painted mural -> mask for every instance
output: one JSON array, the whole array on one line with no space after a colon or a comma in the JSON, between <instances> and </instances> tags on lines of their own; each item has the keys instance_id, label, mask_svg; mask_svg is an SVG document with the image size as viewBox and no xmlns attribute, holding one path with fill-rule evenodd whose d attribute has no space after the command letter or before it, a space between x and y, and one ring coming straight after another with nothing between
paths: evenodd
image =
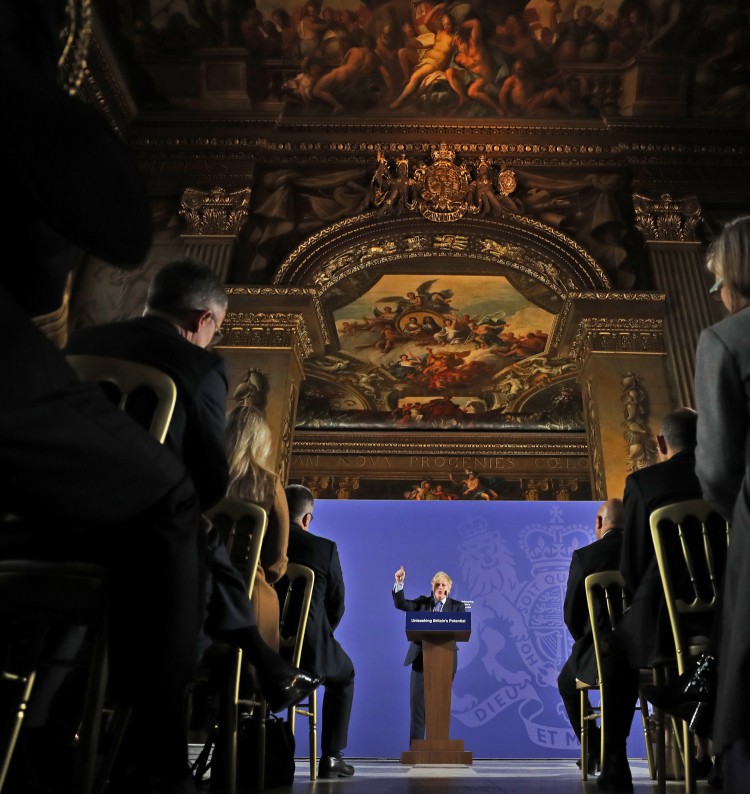
<instances>
[{"instance_id":1,"label":"painted mural","mask_svg":"<svg viewBox=\"0 0 750 794\"><path fill-rule=\"evenodd\" d=\"M298 412L297 427L307 429L494 430L503 427L517 429L578 430L583 427L580 393L575 383L576 364L552 358L546 350L555 315L530 302L502 276L434 275L383 275L369 290L334 313L340 348L338 352L308 359Z\"/></svg>"},{"instance_id":2,"label":"painted mural","mask_svg":"<svg viewBox=\"0 0 750 794\"><path fill-rule=\"evenodd\" d=\"M165 100L186 99L161 64L183 57L199 57L209 49L246 50L248 92L252 100L283 104L285 113L298 116L335 114L379 117L450 116L491 118L510 117L586 117L617 113L623 66L644 55L689 58L695 65L690 114L703 117L746 118L750 101L750 22L738 3L726 0L708 3L687 3L674 0L600 0L596 5L570 0L476 0L434 3L429 0L190 0L119 0L119 23L135 60L152 80L151 90ZM673 89L686 95L681 74L666 68L660 83L664 98L673 98Z\"/></svg>"}]
</instances>

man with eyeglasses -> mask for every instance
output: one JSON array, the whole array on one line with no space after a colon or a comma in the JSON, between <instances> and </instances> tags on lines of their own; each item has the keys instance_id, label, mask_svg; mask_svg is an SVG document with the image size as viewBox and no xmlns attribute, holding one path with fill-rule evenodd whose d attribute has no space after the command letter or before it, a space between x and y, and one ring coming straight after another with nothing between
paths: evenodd
<instances>
[{"instance_id":1,"label":"man with eyeglasses","mask_svg":"<svg viewBox=\"0 0 750 794\"><path fill-rule=\"evenodd\" d=\"M210 509L225 496L229 478L225 439L225 419L228 388L228 374L225 360L209 348L221 338L221 325L226 315L228 299L223 284L210 268L190 258L181 258L165 266L156 273L150 285L143 317L85 328L72 333L66 353L109 356L146 364L163 371L174 380L177 388L177 400L165 443L185 464L196 487L202 511ZM261 688L271 711L279 711L303 699L320 683L320 679L288 665L260 637L242 576L232 564L224 545L215 531L209 531L206 561L209 575L205 631L212 639L233 643L243 648L257 672ZM196 653L203 651L211 644L204 634Z\"/></svg>"},{"instance_id":2,"label":"man with eyeglasses","mask_svg":"<svg viewBox=\"0 0 750 794\"><path fill-rule=\"evenodd\" d=\"M228 375L225 361L209 348L220 336L228 301L224 286L210 268L189 258L182 258L165 265L155 275L150 284L142 317L83 328L72 333L65 353L99 355L131 360L157 368L171 377L176 383L178 396L166 443L183 460L199 490L201 505L205 510L224 496L228 479L228 467L225 448L225 417L228 386Z\"/></svg>"}]
</instances>

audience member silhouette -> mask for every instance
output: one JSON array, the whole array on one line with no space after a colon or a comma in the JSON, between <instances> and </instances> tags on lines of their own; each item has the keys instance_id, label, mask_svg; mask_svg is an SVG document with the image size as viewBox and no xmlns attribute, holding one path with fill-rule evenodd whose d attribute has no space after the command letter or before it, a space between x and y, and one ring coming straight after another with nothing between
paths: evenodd
<instances>
[{"instance_id":1,"label":"audience member silhouette","mask_svg":"<svg viewBox=\"0 0 750 794\"><path fill-rule=\"evenodd\" d=\"M623 505L621 499L609 499L599 507L595 521L596 541L573 552L571 560L564 603L564 621L574 640L570 656L563 667L558 678L558 688L572 728L580 739L581 733L580 694L575 682L580 681L595 685L599 680L585 588L586 577L597 572L619 569L623 535L624 517ZM600 762L600 733L595 723L589 721L589 771L593 774ZM599 628L608 632L610 622L602 620Z\"/></svg>"},{"instance_id":2,"label":"audience member silhouette","mask_svg":"<svg viewBox=\"0 0 750 794\"><path fill-rule=\"evenodd\" d=\"M723 755L724 792L745 791L750 774L750 724L747 718L747 704L750 697L750 638L747 628L750 617L750 544L747 537L750 526L750 481L747 445L750 416L747 396L750 392L750 232L750 216L742 216L728 223L709 250L707 264L716 281L712 292L718 292L729 315L701 333L697 347L695 386L698 412L696 471L706 499L733 523L720 616L718 651L718 689L713 731L714 748Z\"/></svg>"},{"instance_id":3,"label":"audience member silhouette","mask_svg":"<svg viewBox=\"0 0 750 794\"><path fill-rule=\"evenodd\" d=\"M149 288L144 315L139 318L85 328L73 333L67 348L68 352L111 356L150 365L168 374L177 384L177 400L166 443L185 463L197 488L203 510L211 509L225 494L230 476L226 452L225 410L228 388L227 365L218 354L206 348L221 338L221 326L227 310L227 296L223 285L210 268L191 259L183 258L162 267L154 277ZM280 710L303 698L320 682L317 678L292 668L261 638L243 577L231 561L216 528L208 527L208 554L206 558L209 574L206 632L214 639L231 641L243 648L258 674L261 687L272 711Z\"/></svg>"},{"instance_id":4,"label":"audience member silhouette","mask_svg":"<svg viewBox=\"0 0 750 794\"><path fill-rule=\"evenodd\" d=\"M0 19L0 91L5 117L0 132L4 171L15 194L2 216L3 238L24 241L23 258L0 272L0 327L9 342L0 353L3 376L0 391L0 515L20 515L34 531L19 534L17 546L0 550L4 554L99 561L110 569L110 684L117 699L132 706L132 721L139 741L132 757L133 778L119 782L131 793L194 791L188 768L185 694L195 672L195 646L203 612L203 537L197 492L185 468L175 456L106 399L97 384L81 385L60 351L67 329L67 283L83 252L128 269L141 263L151 245L150 209L145 189L128 151L97 111L69 95L58 83L58 60L63 50L64 4L32 0L5 4ZM83 74L85 51L72 47L79 55L70 72ZM4 529L2 544L11 540Z\"/></svg>"},{"instance_id":5,"label":"audience member silhouette","mask_svg":"<svg viewBox=\"0 0 750 794\"><path fill-rule=\"evenodd\" d=\"M280 612L278 598L273 586L286 573L289 532L289 514L286 496L279 477L265 467L271 451L272 435L264 415L252 406L239 405L232 409L227 416L227 451L229 462L229 478L228 495L257 504L268 513L268 524L261 548L261 554L252 595L252 603L260 634L270 647L278 651L280 642L279 629Z\"/></svg>"},{"instance_id":6,"label":"audience member silhouette","mask_svg":"<svg viewBox=\"0 0 750 794\"><path fill-rule=\"evenodd\" d=\"M674 644L650 532L650 513L658 507L691 498L700 498L701 492L695 473L695 432L697 416L693 409L681 408L666 415L661 421L656 441L662 461L630 474L626 479L623 500L625 519L620 567L631 595L630 609L624 613L615 630L609 654L605 657L606 673L602 688L607 707L607 720L602 771L596 786L605 791L632 791L632 777L626 754L626 746L638 693L638 668L651 666L656 660L674 657Z\"/></svg>"},{"instance_id":7,"label":"audience member silhouette","mask_svg":"<svg viewBox=\"0 0 750 794\"><path fill-rule=\"evenodd\" d=\"M321 749L318 776L324 779L352 777L355 768L345 761L341 754L348 744L348 731L353 699L355 671L354 664L333 635L344 613L344 583L337 545L333 541L308 531L313 518L314 498L310 490L302 485L292 484L285 487L289 507L290 531L288 550L289 561L309 567L315 572L315 580L302 654L302 664L324 678L324 695L322 707ZM282 601L286 592L280 587L279 597Z\"/></svg>"}]
</instances>

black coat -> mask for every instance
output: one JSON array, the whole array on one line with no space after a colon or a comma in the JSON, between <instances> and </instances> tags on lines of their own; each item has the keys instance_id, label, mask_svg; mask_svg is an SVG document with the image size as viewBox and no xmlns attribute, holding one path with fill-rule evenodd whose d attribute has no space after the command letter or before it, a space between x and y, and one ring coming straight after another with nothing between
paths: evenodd
<instances>
[{"instance_id":1,"label":"black coat","mask_svg":"<svg viewBox=\"0 0 750 794\"><path fill-rule=\"evenodd\" d=\"M170 376L177 385L177 401L169 429L166 443L186 465L197 488L203 510L209 509L225 495L228 479L225 433L225 419L228 382L226 363L217 353L203 349L184 338L171 323L158 317L148 316L135 319L84 328L73 333L65 353L110 356L150 365Z\"/></svg>"},{"instance_id":2,"label":"black coat","mask_svg":"<svg viewBox=\"0 0 750 794\"><path fill-rule=\"evenodd\" d=\"M620 569L632 594L631 608L623 617L617 630L619 644L628 650L628 659L632 667L648 667L656 659L674 657L674 646L670 624L654 550L649 521L651 513L657 508L683 500L701 498L701 488L695 472L695 457L692 451L681 451L667 460L635 472L627 477L623 500L625 515L624 535Z\"/></svg>"},{"instance_id":3,"label":"black coat","mask_svg":"<svg viewBox=\"0 0 750 794\"><path fill-rule=\"evenodd\" d=\"M597 681L597 671L592 632L585 590L585 580L587 576L598 572L619 569L623 537L623 531L619 529L611 529L601 539L574 551L571 559L564 605L564 620L574 640L571 656L577 679L593 684Z\"/></svg>"},{"instance_id":4,"label":"black coat","mask_svg":"<svg viewBox=\"0 0 750 794\"><path fill-rule=\"evenodd\" d=\"M342 618L345 610L345 586L336 542L291 525L287 553L289 561L309 567L315 572L315 579L302 656L302 667L327 677L338 677L349 668L351 661L333 635Z\"/></svg>"}]
</instances>

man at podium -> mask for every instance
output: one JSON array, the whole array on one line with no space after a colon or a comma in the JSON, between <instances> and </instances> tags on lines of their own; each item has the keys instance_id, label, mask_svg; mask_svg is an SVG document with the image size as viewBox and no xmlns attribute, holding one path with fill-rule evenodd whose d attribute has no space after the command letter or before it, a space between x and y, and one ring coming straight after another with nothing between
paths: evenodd
<instances>
[{"instance_id":1,"label":"man at podium","mask_svg":"<svg viewBox=\"0 0 750 794\"><path fill-rule=\"evenodd\" d=\"M395 574L395 583L392 591L395 608L405 612L418 611L459 612L465 611L464 602L448 597L452 586L452 578L446 573L440 570L431 579L431 595L422 595L412 600L404 597L405 570L403 564ZM410 642L404 663L405 666L411 665L410 685L410 740L425 738L425 709L423 659L421 642ZM453 676L457 668L457 658L454 652Z\"/></svg>"}]
</instances>

